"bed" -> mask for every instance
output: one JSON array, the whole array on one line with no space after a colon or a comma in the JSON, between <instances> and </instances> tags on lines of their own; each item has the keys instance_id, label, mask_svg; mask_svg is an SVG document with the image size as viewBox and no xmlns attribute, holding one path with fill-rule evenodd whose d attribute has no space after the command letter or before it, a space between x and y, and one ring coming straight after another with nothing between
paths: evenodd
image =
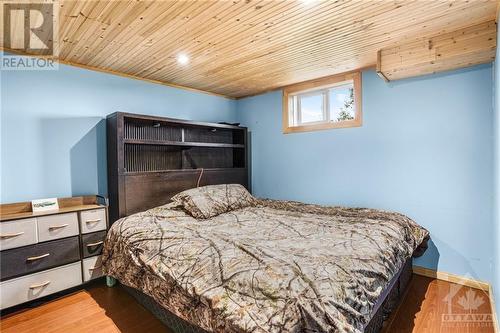
<instances>
[{"instance_id":1,"label":"bed","mask_svg":"<svg viewBox=\"0 0 500 333\"><path fill-rule=\"evenodd\" d=\"M103 269L106 275L115 278L143 303L175 331L194 332L376 332L380 330L383 321L398 303L411 276L411 258L425 250L428 232L404 215L380 210L309 205L296 202L259 199L254 198L239 184L202 187L186 191L174 197L173 202L120 219L112 225L107 237L103 253Z\"/></svg>"}]
</instances>

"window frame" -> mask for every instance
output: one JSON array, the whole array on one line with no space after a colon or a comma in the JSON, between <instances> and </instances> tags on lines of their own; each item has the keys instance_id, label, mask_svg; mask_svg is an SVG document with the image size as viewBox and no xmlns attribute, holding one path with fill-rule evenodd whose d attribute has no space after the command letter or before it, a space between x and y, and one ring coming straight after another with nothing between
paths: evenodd
<instances>
[{"instance_id":1,"label":"window frame","mask_svg":"<svg viewBox=\"0 0 500 333\"><path fill-rule=\"evenodd\" d=\"M317 79L288 86L283 89L283 133L286 134L290 133L303 132L341 128L358 127L362 126L361 87L361 72L357 71ZM312 94L323 94L323 103L327 103L322 110L328 114L329 106L325 97L326 92L330 89L352 80L353 86L354 103L355 109L354 119L334 122L329 119L317 122L312 122L299 125L290 125L290 119L297 120L299 116L291 113L295 110L290 106L293 102L293 97L297 95L297 103L299 103L300 95Z\"/></svg>"},{"instance_id":2,"label":"window frame","mask_svg":"<svg viewBox=\"0 0 500 333\"><path fill-rule=\"evenodd\" d=\"M322 89L323 90L308 91L296 94L291 94L289 101L289 106L296 103L297 109L301 109L302 102L301 99L307 97L321 95L322 115L325 120L328 115L327 111L329 106L327 100L325 93L326 90ZM302 113L296 113L294 112L293 117L294 123L296 122L302 124ZM307 122L306 125L322 123L325 121L321 121ZM294 98L298 98L295 102ZM294 107L293 111L297 111Z\"/></svg>"}]
</instances>

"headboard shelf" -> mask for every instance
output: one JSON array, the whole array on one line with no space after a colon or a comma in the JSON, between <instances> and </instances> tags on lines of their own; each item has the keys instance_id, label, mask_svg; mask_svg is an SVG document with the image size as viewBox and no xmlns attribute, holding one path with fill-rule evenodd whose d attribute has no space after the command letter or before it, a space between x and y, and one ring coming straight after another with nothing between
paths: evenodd
<instances>
[{"instance_id":1,"label":"headboard shelf","mask_svg":"<svg viewBox=\"0 0 500 333\"><path fill-rule=\"evenodd\" d=\"M177 141L173 141L165 140L167 141L151 140L124 139L124 144L132 144L155 145L167 145L187 147L198 147L233 148L245 148L244 144L219 143L199 142Z\"/></svg>"},{"instance_id":2,"label":"headboard shelf","mask_svg":"<svg viewBox=\"0 0 500 333\"><path fill-rule=\"evenodd\" d=\"M173 169L169 170L153 171L144 171L128 172L125 174L130 175L155 174L160 174L168 172L176 172L180 173L182 172L191 173L194 171L198 173L198 174L202 172L201 168L196 169L192 168L190 169ZM246 172L246 168L203 168L203 173L210 172L220 172L239 171Z\"/></svg>"},{"instance_id":3,"label":"headboard shelf","mask_svg":"<svg viewBox=\"0 0 500 333\"><path fill-rule=\"evenodd\" d=\"M110 221L169 202L170 197L183 190L197 186L198 179L202 185L228 183L239 183L247 187L248 182L247 161L247 128L224 124L206 123L118 112L108 116L107 122L108 144L108 185L110 201Z\"/></svg>"}]
</instances>

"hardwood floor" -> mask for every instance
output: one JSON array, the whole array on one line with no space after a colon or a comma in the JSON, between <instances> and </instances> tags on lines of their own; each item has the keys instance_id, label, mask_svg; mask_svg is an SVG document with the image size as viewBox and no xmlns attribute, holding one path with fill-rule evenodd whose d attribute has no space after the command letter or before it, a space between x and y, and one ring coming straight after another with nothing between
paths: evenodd
<instances>
[{"instance_id":1,"label":"hardwood floor","mask_svg":"<svg viewBox=\"0 0 500 333\"><path fill-rule=\"evenodd\" d=\"M144 332L153 333L160 332L173 333L158 320L140 305L120 287L109 288L102 284L98 284L34 308L7 315L0 320L0 332L5 333L24 333L109 332L122 332L127 333ZM492 317L488 294L482 291L420 276L414 275L407 294L402 303L388 321L383 333L493 333L493 325L487 319ZM460 318L475 319L474 322L459 321ZM458 315L466 315L471 313L476 316L472 317ZM480 314L486 314L490 317L479 317ZM451 302L447 302L451 294Z\"/></svg>"},{"instance_id":2,"label":"hardwood floor","mask_svg":"<svg viewBox=\"0 0 500 333\"><path fill-rule=\"evenodd\" d=\"M0 332L5 333L72 333L89 332L94 333L105 332L140 333L140 332L157 333L161 332L172 333L156 318L139 304L119 286L111 288L102 283L47 303L35 308L5 316L0 321Z\"/></svg>"},{"instance_id":3,"label":"hardwood floor","mask_svg":"<svg viewBox=\"0 0 500 333\"><path fill-rule=\"evenodd\" d=\"M386 322L387 326L384 333L458 333L494 333L491 307L488 293L477 289L466 287L456 284L417 275L414 275L406 295L399 307Z\"/></svg>"}]
</instances>

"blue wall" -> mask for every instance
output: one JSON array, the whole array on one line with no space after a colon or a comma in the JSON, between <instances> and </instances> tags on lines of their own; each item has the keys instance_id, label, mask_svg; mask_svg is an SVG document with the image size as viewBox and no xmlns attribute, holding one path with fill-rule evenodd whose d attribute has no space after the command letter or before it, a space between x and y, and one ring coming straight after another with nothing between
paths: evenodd
<instances>
[{"instance_id":1,"label":"blue wall","mask_svg":"<svg viewBox=\"0 0 500 333\"><path fill-rule=\"evenodd\" d=\"M252 151L252 189L257 196L296 200L324 204L369 207L398 211L406 214L431 231L433 243L423 258L417 259L416 264L453 273L491 281L493 241L492 231L493 189L492 66L484 65L470 69L387 84L372 71L363 71L363 126L359 128L341 129L283 135L281 127L282 107L281 90L240 100L236 104L240 121L250 128Z\"/></svg>"},{"instance_id":2,"label":"blue wall","mask_svg":"<svg viewBox=\"0 0 500 333\"><path fill-rule=\"evenodd\" d=\"M68 66L61 65L58 71L2 71L1 76L1 193L0 202L5 203L53 196L58 197L86 194L107 193L106 166L106 150L105 116L116 111L151 114L177 118L207 121L231 121L235 119L235 101L206 94L193 92Z\"/></svg>"}]
</instances>

